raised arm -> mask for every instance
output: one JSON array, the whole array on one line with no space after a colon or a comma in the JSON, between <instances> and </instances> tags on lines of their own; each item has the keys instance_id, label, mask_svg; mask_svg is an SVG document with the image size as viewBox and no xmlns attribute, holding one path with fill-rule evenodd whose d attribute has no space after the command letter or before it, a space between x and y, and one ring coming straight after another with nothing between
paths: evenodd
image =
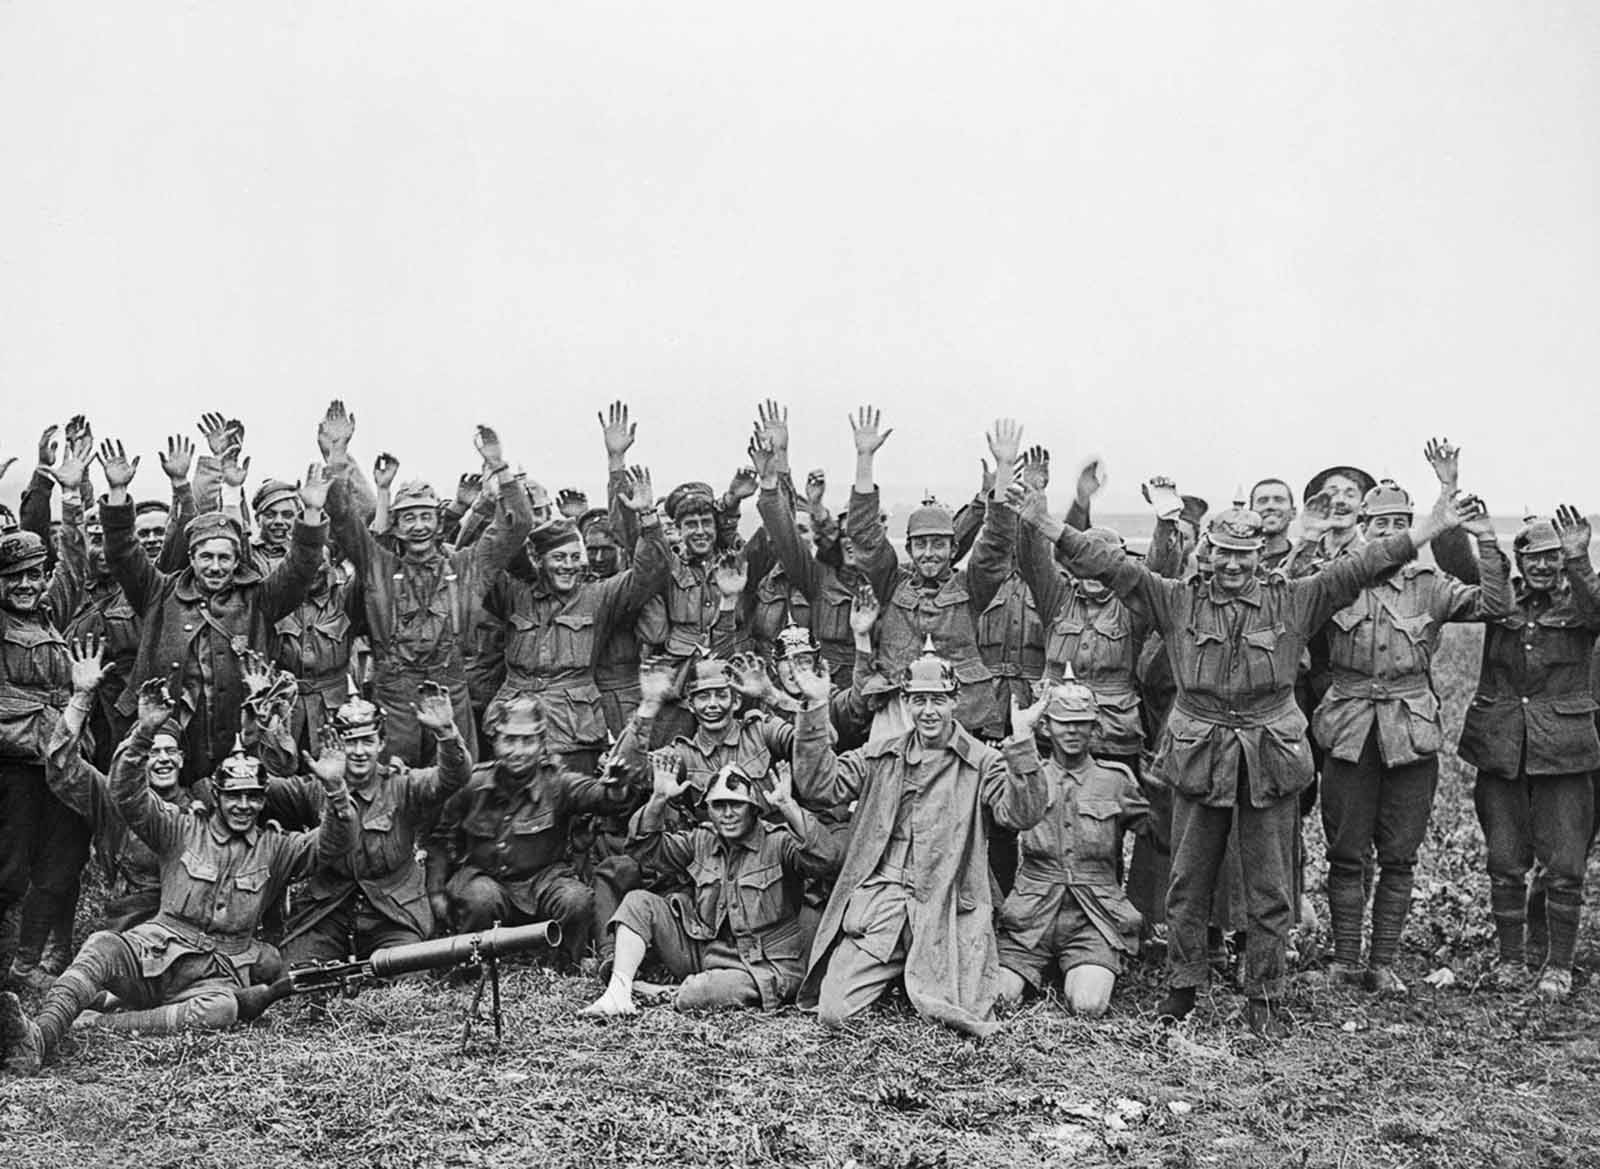
<instances>
[{"instance_id":1,"label":"raised arm","mask_svg":"<svg viewBox=\"0 0 1600 1169\"><path fill-rule=\"evenodd\" d=\"M134 508L127 489L137 471L139 458L127 459L121 442L108 439L101 444L99 455L108 485L108 493L100 509L108 568L134 609L142 613L147 608L159 589L161 578L134 536Z\"/></svg>"},{"instance_id":2,"label":"raised arm","mask_svg":"<svg viewBox=\"0 0 1600 1169\"><path fill-rule=\"evenodd\" d=\"M1600 586L1590 557L1591 527L1588 520L1572 505L1562 504L1554 517L1556 529L1562 545L1564 571L1576 606L1587 628L1600 630Z\"/></svg>"},{"instance_id":3,"label":"raised arm","mask_svg":"<svg viewBox=\"0 0 1600 1169\"><path fill-rule=\"evenodd\" d=\"M139 689L137 721L113 761L109 784L113 805L131 830L160 856L168 856L182 843L182 814L151 791L145 776L145 765L156 731L173 715L174 705L161 679L150 679Z\"/></svg>"},{"instance_id":4,"label":"raised arm","mask_svg":"<svg viewBox=\"0 0 1600 1169\"><path fill-rule=\"evenodd\" d=\"M475 441L484 462L483 472L486 482L493 477L499 485L499 500L495 519L481 541L472 547L471 554L477 568L480 587L486 589L496 575L508 565L518 549L523 547L533 526L533 517L527 493L519 476L514 476L504 458L498 436L492 428L479 425Z\"/></svg>"},{"instance_id":5,"label":"raised arm","mask_svg":"<svg viewBox=\"0 0 1600 1169\"><path fill-rule=\"evenodd\" d=\"M797 682L806 694L806 704L795 718L792 770L794 792L802 803L813 808L830 809L858 797L869 774L865 757L859 749L838 756L833 751L828 702L831 686L825 675L814 676L797 672Z\"/></svg>"},{"instance_id":6,"label":"raised arm","mask_svg":"<svg viewBox=\"0 0 1600 1169\"><path fill-rule=\"evenodd\" d=\"M308 468L299 492L303 510L294 527L288 555L267 575L260 588L260 606L269 621L276 621L292 612L311 590L321 567L328 526L323 506L330 493L331 481L323 464L313 463Z\"/></svg>"}]
</instances>

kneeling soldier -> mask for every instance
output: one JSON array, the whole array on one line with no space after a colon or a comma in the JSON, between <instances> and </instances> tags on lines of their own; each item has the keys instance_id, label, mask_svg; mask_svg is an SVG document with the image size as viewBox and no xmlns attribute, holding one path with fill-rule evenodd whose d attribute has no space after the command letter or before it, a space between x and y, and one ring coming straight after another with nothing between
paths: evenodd
<instances>
[{"instance_id":1,"label":"kneeling soldier","mask_svg":"<svg viewBox=\"0 0 1600 1169\"><path fill-rule=\"evenodd\" d=\"M1017 1001L1027 985L1036 990L1052 962L1063 972L1065 997L1072 1011L1094 1017L1105 1012L1125 955L1136 952L1141 918L1120 887L1116 874L1125 830L1148 831L1151 810L1131 770L1122 764L1097 761L1087 749L1098 723L1098 706L1093 690L1070 677L1047 688L1042 709L1051 757L1041 766L1049 789L1045 818L1019 836L1020 861L1013 890L1001 908L998 934L1001 1001ZM1004 750L1015 774L1041 768L1032 732L1040 707L1019 711L1021 720Z\"/></svg>"},{"instance_id":2,"label":"kneeling soldier","mask_svg":"<svg viewBox=\"0 0 1600 1169\"><path fill-rule=\"evenodd\" d=\"M259 763L236 746L215 773L218 812L208 816L175 807L151 789L144 770L155 735L173 715L173 703L158 679L140 688L137 724L112 766L111 795L127 826L150 846L161 860L161 910L155 919L122 933L96 931L48 992L36 1018L27 1018L14 994L0 995L0 1043L7 1071L33 1075L78 1016L109 990L123 1008L98 1020L105 1027L161 1034L192 1028L221 1028L235 1023L253 970L277 957L254 938L264 908L281 898L286 885L333 863L350 848L352 814L343 778L326 781L325 811L319 829L291 834L258 822L266 797Z\"/></svg>"},{"instance_id":3,"label":"kneeling soldier","mask_svg":"<svg viewBox=\"0 0 1600 1169\"><path fill-rule=\"evenodd\" d=\"M641 890L628 893L610 923L615 932L615 961L606 993L582 1013L601 1015L632 1014L634 975L651 947L682 985L674 1001L679 1010L761 1006L770 1010L792 1000L804 973L801 915L803 878L835 871L841 850L827 830L795 803L786 769L778 769L766 802L783 817L786 827L761 821L762 800L755 781L733 764L722 767L705 793L710 822L684 832L663 832L668 802L687 787L676 752L666 748L652 754L653 792L636 823L633 846L653 869L676 872L693 882L694 891L661 895Z\"/></svg>"}]
</instances>

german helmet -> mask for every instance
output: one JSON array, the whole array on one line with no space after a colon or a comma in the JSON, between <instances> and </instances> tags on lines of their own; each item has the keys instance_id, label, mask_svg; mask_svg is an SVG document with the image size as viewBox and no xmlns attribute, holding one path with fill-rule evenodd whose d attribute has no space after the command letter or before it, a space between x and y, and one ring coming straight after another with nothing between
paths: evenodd
<instances>
[{"instance_id":1,"label":"german helmet","mask_svg":"<svg viewBox=\"0 0 1600 1169\"><path fill-rule=\"evenodd\" d=\"M233 748L218 766L214 775L215 789L218 794L238 792L265 792L266 786L261 774L262 766L260 760L246 754L241 740L237 736Z\"/></svg>"},{"instance_id":2,"label":"german helmet","mask_svg":"<svg viewBox=\"0 0 1600 1169\"><path fill-rule=\"evenodd\" d=\"M1231 507L1220 512L1211 520L1207 528L1211 545L1215 548L1239 551L1256 551L1262 547L1263 540L1261 515L1249 508L1242 499L1236 498Z\"/></svg>"},{"instance_id":3,"label":"german helmet","mask_svg":"<svg viewBox=\"0 0 1600 1169\"><path fill-rule=\"evenodd\" d=\"M1527 516L1514 537L1513 546L1514 552L1518 554L1528 554L1555 551L1561 549L1561 541L1550 516Z\"/></svg>"},{"instance_id":4,"label":"german helmet","mask_svg":"<svg viewBox=\"0 0 1600 1169\"><path fill-rule=\"evenodd\" d=\"M733 684L726 661L712 657L701 657L695 661L687 689L689 695L715 689L731 689Z\"/></svg>"},{"instance_id":5,"label":"german helmet","mask_svg":"<svg viewBox=\"0 0 1600 1169\"><path fill-rule=\"evenodd\" d=\"M342 737L352 738L361 737L381 737L384 731L385 717L382 708L365 699L357 697L351 699L339 707L333 715L332 722L335 729Z\"/></svg>"},{"instance_id":6,"label":"german helmet","mask_svg":"<svg viewBox=\"0 0 1600 1169\"><path fill-rule=\"evenodd\" d=\"M774 660L781 661L798 654L819 654L820 647L809 628L797 624L791 621L780 632L774 643L773 652Z\"/></svg>"},{"instance_id":7,"label":"german helmet","mask_svg":"<svg viewBox=\"0 0 1600 1169\"><path fill-rule=\"evenodd\" d=\"M431 485L421 480L409 480L397 488L390 505L390 512L416 508L440 508L439 497Z\"/></svg>"},{"instance_id":8,"label":"german helmet","mask_svg":"<svg viewBox=\"0 0 1600 1169\"><path fill-rule=\"evenodd\" d=\"M1044 713L1047 718L1063 721L1095 721L1098 717L1098 704L1093 689L1075 678L1071 667L1067 664L1063 678L1050 684Z\"/></svg>"},{"instance_id":9,"label":"german helmet","mask_svg":"<svg viewBox=\"0 0 1600 1169\"><path fill-rule=\"evenodd\" d=\"M906 667L902 676L901 689L905 694L926 693L954 694L958 688L958 681L953 665L937 653L930 635L925 641L923 653Z\"/></svg>"},{"instance_id":10,"label":"german helmet","mask_svg":"<svg viewBox=\"0 0 1600 1169\"><path fill-rule=\"evenodd\" d=\"M1410 516L1414 514L1414 501L1407 491L1392 479L1384 478L1364 494L1359 515L1364 519L1385 515L1401 515Z\"/></svg>"},{"instance_id":11,"label":"german helmet","mask_svg":"<svg viewBox=\"0 0 1600 1169\"><path fill-rule=\"evenodd\" d=\"M547 725L544 704L537 698L523 694L514 694L507 697L494 699L486 711L483 719L486 732L491 736L500 734L541 735L545 733Z\"/></svg>"}]
</instances>

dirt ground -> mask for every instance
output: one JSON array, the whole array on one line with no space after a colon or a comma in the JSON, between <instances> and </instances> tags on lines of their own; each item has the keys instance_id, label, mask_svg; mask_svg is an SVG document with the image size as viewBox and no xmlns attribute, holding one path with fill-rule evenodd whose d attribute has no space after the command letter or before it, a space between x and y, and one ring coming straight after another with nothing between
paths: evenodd
<instances>
[{"instance_id":1,"label":"dirt ground","mask_svg":"<svg viewBox=\"0 0 1600 1169\"><path fill-rule=\"evenodd\" d=\"M1380 1002L1357 990L1322 986L1318 945L1308 937L1289 1001L1296 1033L1281 1044L1252 1039L1241 1025L1242 1000L1219 984L1189 1023L1170 1033L1154 1024L1160 969L1142 965L1123 980L1108 1018L1085 1023L1048 998L1011 1015L999 1036L981 1044L921 1022L893 1003L851 1032L831 1036L798 1011L696 1018L656 1007L629 1021L599 1022L574 1016L599 988L529 967L508 973L506 1041L497 1047L482 1026L463 1048L461 1022L471 991L432 983L375 989L334 1002L325 1020L290 1002L249 1029L165 1039L79 1033L38 1080L0 1082L0 1166L385 1166L821 1165L826 1166L1595 1166L1600 1160L1600 991L1591 976L1600 956L1594 913L1584 922L1575 995L1559 1007L1477 986L1490 952L1486 882L1467 774L1447 758L1402 957L1410 998ZM1477 636L1451 633L1438 666L1452 742L1476 672ZM1308 888L1323 914L1320 826L1307 820ZM1444 969L1453 983L1436 989L1423 978Z\"/></svg>"}]
</instances>

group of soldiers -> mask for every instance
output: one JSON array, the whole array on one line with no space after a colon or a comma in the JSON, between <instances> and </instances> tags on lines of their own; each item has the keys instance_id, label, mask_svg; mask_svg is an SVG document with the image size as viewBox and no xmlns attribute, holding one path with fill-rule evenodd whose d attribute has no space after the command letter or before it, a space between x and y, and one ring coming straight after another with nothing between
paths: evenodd
<instances>
[{"instance_id":1,"label":"group of soldiers","mask_svg":"<svg viewBox=\"0 0 1600 1169\"><path fill-rule=\"evenodd\" d=\"M1487 848L1500 985L1569 995L1600 754L1590 670L1600 611L1587 521L1569 505L1523 523L1506 558L1482 501L1458 488L1459 451L1441 439L1425 447L1439 493L1425 503L1352 465L1327 468L1296 493L1273 476L1218 513L1159 477L1143 485L1156 519L1144 556L1090 518L1101 469L1085 467L1064 515L1049 506L1050 457L1008 419L993 425L980 492L957 511L928 498L910 514L901 550L890 544L874 471L889 432L870 406L850 417L855 473L844 510L831 509L822 472L794 481L786 409L761 403L743 466L725 489L684 482L657 504L649 471L627 463L637 428L621 402L600 413L608 479L603 507L573 488L550 495L511 464L492 428L475 431L481 465L446 499L381 453L368 474L350 456L356 419L335 401L316 429L320 455L298 479L249 483L243 424L209 413L199 423L208 454L176 435L159 455L171 499L131 493L141 461L78 417L40 437L38 467L0 537L0 973L39 1004L0 994L0 1058L12 1073L34 1073L74 1025L159 1032L256 1018L289 971L439 934L550 920L563 927L552 961L600 979L591 1015L632 1014L641 996L670 997L681 1010L800 1004L838 1027L899 986L918 1013L979 1037L998 1027L995 1010L1060 980L1069 1009L1098 1015L1143 939L1164 938L1169 972L1161 1019L1186 1017L1227 944L1237 946L1249 1027L1282 1037L1287 943L1302 906L1302 819L1319 800L1328 849L1329 978L1403 996L1397 953L1435 790L1443 731L1430 665L1446 622L1486 625L1482 672L1461 739ZM92 854L109 884L102 927L73 949L79 882ZM744 503L754 497L760 528L741 536ZM671 985L639 982L652 959Z\"/></svg>"}]
</instances>

